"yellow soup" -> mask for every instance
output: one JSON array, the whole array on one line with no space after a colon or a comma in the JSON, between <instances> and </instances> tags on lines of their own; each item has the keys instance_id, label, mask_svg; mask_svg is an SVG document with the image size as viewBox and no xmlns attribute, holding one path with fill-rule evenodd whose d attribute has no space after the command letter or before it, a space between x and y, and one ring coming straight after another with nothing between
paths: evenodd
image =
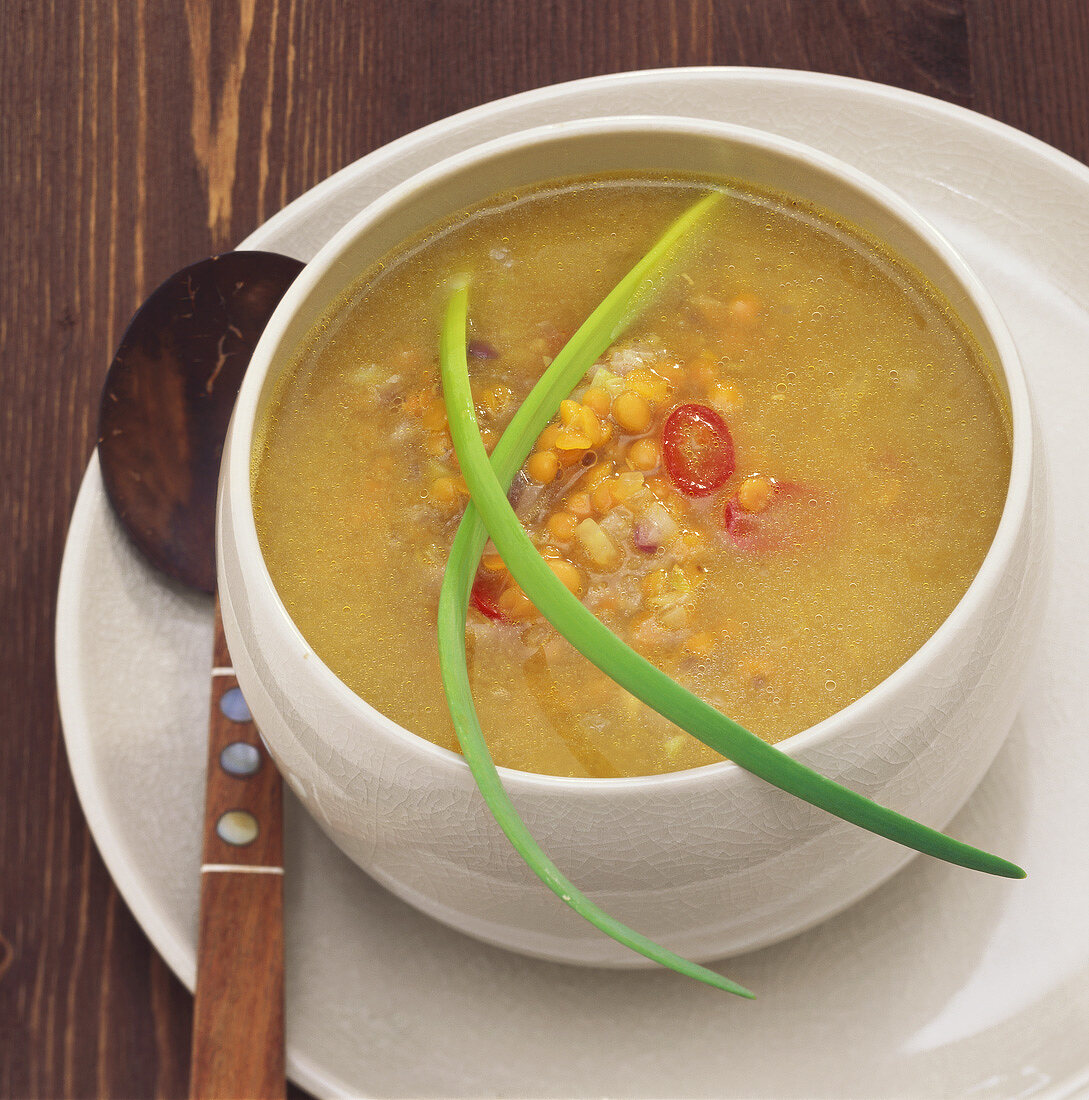
<instances>
[{"instance_id":1,"label":"yellow soup","mask_svg":"<svg viewBox=\"0 0 1089 1100\"><path fill-rule=\"evenodd\" d=\"M444 223L364 273L314 330L279 384L254 454L254 505L259 537L271 576L289 612L317 653L344 682L388 717L438 744L457 749L440 683L435 637L436 609L445 560L467 498L451 445L439 384L437 332L451 279L472 278L469 360L477 406L489 450L562 343L678 215L711 185L728 192L649 308L592 369L540 438L510 494L529 533L557 574L597 616L661 669L770 742L798 733L853 701L904 662L950 613L976 573L997 526L1011 463L1008 416L985 359L943 299L916 273L872 240L806 204L732 183L639 177L562 181L495 199ZM489 545L474 588L467 638L474 695L492 753L501 766L565 776L626 776L658 773L712 763L717 754L634 700L580 656L539 616Z\"/></svg>"}]
</instances>

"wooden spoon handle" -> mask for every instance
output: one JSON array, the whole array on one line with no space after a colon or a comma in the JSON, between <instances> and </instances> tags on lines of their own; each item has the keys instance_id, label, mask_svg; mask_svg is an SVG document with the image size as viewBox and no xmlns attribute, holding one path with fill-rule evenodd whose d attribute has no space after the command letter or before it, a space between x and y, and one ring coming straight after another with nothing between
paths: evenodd
<instances>
[{"instance_id":1,"label":"wooden spoon handle","mask_svg":"<svg viewBox=\"0 0 1089 1100\"><path fill-rule=\"evenodd\" d=\"M285 1096L284 1035L282 790L280 776L263 746L237 686L224 638L217 598L201 889L199 941L189 1097L201 1100L217 1098L277 1098Z\"/></svg>"}]
</instances>

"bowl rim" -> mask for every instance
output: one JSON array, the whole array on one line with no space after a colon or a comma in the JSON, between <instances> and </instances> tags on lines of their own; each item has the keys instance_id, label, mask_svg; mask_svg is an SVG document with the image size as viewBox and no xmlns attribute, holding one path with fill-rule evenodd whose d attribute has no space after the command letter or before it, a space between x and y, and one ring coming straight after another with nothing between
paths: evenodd
<instances>
[{"instance_id":1,"label":"bowl rim","mask_svg":"<svg viewBox=\"0 0 1089 1100\"><path fill-rule=\"evenodd\" d=\"M669 132L747 146L803 164L874 201L921 240L935 254L977 312L998 353L993 366L1005 385L1010 407L1011 457L1008 486L999 522L980 567L956 605L923 644L897 668L855 700L823 720L776 743L780 750L793 757L824 747L848 726L872 720L954 642L959 632L1000 584L1022 529L1029 502L1033 474L1034 430L1026 382L1014 341L989 292L945 236L891 188L836 157L792 139L750 127L707 119L655 114L598 117L544 124L480 143L422 169L366 205L330 237L307 264L280 301L255 348L232 415L219 486L216 539L220 578L226 575L222 563L225 502L228 497L237 558L245 564L247 589L258 588L274 609L279 625L301 649L308 669L351 712L438 765L469 773L462 754L438 745L387 717L344 683L320 658L289 614L271 578L258 540L253 512L251 470L256 415L272 363L294 315L345 250L370 227L419 192L440 186L446 179L526 147L604 133L642 135ZM558 776L496 766L508 787L545 794L593 795L611 791L629 793L710 783L727 774L749 775L740 766L727 758L706 765L660 774L610 778Z\"/></svg>"}]
</instances>

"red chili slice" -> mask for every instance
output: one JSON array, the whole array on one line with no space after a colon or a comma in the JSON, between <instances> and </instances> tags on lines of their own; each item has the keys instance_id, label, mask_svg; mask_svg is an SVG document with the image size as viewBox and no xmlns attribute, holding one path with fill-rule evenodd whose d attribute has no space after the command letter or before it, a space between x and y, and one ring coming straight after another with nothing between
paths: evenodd
<instances>
[{"instance_id":1,"label":"red chili slice","mask_svg":"<svg viewBox=\"0 0 1089 1100\"><path fill-rule=\"evenodd\" d=\"M735 458L733 442L725 421L715 410L702 404L688 403L677 406L666 420L662 430L662 449L665 468L670 478L680 491L690 496L706 496L720 487L735 470Z\"/></svg>"},{"instance_id":2,"label":"red chili slice","mask_svg":"<svg viewBox=\"0 0 1089 1100\"><path fill-rule=\"evenodd\" d=\"M736 492L727 499L724 511L724 523L727 534L739 550L755 556L764 556L779 550L789 550L823 540L829 533L831 502L812 488L795 482L782 481L776 482L765 510L755 513L746 512L741 506Z\"/></svg>"},{"instance_id":3,"label":"red chili slice","mask_svg":"<svg viewBox=\"0 0 1089 1100\"><path fill-rule=\"evenodd\" d=\"M506 617L497 604L504 588L504 573L480 569L477 574L470 595L470 604L487 617L495 621L507 622Z\"/></svg>"}]
</instances>

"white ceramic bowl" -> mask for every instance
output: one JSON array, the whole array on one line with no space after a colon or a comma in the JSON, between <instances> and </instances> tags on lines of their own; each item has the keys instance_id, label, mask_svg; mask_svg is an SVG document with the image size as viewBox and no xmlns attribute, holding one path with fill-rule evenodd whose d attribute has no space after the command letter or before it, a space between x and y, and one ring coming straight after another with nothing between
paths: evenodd
<instances>
[{"instance_id":1,"label":"white ceramic bowl","mask_svg":"<svg viewBox=\"0 0 1089 1100\"><path fill-rule=\"evenodd\" d=\"M225 630L240 683L267 744L290 787L342 851L396 894L451 926L509 949L574 963L627 966L647 964L576 917L529 872L492 820L462 759L396 725L355 695L321 662L291 620L273 586L258 544L249 492L254 425L293 352L330 303L364 270L405 238L499 190L564 175L623 170L704 172L787 190L841 216L887 242L943 291L998 369L1012 409L1014 445L1009 493L994 541L969 591L931 639L893 675L835 716L781 744L782 750L840 782L935 827L945 827L978 783L1009 731L1021 692L1026 653L1037 635L1047 559L1046 493L1026 389L1012 340L986 292L943 237L888 189L830 157L780 137L704 120L630 116L547 126L473 148L417 175L367 207L320 251L285 296L257 348L240 394L224 454L217 528L219 584ZM501 769L505 786L530 827L561 869L614 916L689 957L706 960L766 945L810 926L860 898L896 871L913 853L818 811L725 763L662 776L604 780L557 778ZM970 886L974 872L949 868Z\"/></svg>"}]
</instances>

